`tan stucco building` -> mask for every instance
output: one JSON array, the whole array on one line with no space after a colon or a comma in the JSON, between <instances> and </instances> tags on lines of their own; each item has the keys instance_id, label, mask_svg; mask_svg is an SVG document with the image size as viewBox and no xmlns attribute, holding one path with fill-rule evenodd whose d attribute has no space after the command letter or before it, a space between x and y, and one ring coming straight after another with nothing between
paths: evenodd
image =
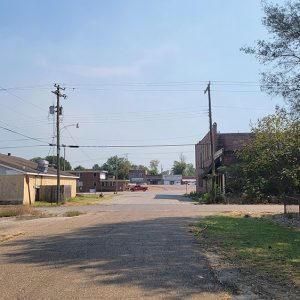
<instances>
[{"instance_id":1,"label":"tan stucco building","mask_svg":"<svg viewBox=\"0 0 300 300\"><path fill-rule=\"evenodd\" d=\"M9 155L0 154L0 204L31 204L35 202L35 200L45 200L40 198L40 192L44 186L56 186L57 182L56 169L48 167L45 171L38 170L38 164L34 162L21 158ZM61 186L67 186L71 197L76 197L76 181L78 177L75 176L66 172L61 172L61 177L60 182Z\"/></svg>"}]
</instances>

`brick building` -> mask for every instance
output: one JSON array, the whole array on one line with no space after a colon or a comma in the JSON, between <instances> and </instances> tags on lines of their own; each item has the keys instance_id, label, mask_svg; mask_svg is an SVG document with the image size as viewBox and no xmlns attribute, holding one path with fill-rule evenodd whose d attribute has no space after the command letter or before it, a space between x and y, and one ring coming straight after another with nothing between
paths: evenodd
<instances>
[{"instance_id":1,"label":"brick building","mask_svg":"<svg viewBox=\"0 0 300 300\"><path fill-rule=\"evenodd\" d=\"M146 175L146 183L149 185L162 185L163 183L163 179L162 175L152 175L148 174L150 175Z\"/></svg>"},{"instance_id":2,"label":"brick building","mask_svg":"<svg viewBox=\"0 0 300 300\"><path fill-rule=\"evenodd\" d=\"M130 183L139 183L139 184L147 182L146 181L146 170L138 169L134 169L136 170L130 170L128 175Z\"/></svg>"},{"instance_id":3,"label":"brick building","mask_svg":"<svg viewBox=\"0 0 300 300\"><path fill-rule=\"evenodd\" d=\"M217 125L215 122L213 125L213 148L214 158L216 169L216 182L221 191L225 193L226 183L226 174L217 171L220 166L229 166L237 162L235 152L243 148L243 146L250 142L252 134L248 133L217 133ZM197 192L207 192L209 189L210 175L212 170L211 161L211 152L210 133L208 132L195 146L196 174L196 188Z\"/></svg>"},{"instance_id":4,"label":"brick building","mask_svg":"<svg viewBox=\"0 0 300 300\"><path fill-rule=\"evenodd\" d=\"M128 186L128 180L115 180L115 178L108 178L107 171L93 170L85 170L81 171L71 171L71 173L79 177L77 184L77 192L82 192L86 193L91 192L104 192L125 191Z\"/></svg>"}]
</instances>

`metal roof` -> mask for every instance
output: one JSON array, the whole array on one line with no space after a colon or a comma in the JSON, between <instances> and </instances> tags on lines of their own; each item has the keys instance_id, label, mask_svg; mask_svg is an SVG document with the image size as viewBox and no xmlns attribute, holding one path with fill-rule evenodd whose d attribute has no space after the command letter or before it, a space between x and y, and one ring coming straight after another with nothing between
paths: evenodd
<instances>
[{"instance_id":1,"label":"metal roof","mask_svg":"<svg viewBox=\"0 0 300 300\"><path fill-rule=\"evenodd\" d=\"M56 176L58 171L54 168L50 167L48 167L48 172L46 173L42 173L37 170L37 163L34 162L23 158L4 154L0 154L0 165L4 166L11 169L16 170L24 174L28 174L29 173L33 174L46 176L49 175ZM65 172L61 171L60 173L62 177L70 177L74 178L76 177L72 174Z\"/></svg>"}]
</instances>

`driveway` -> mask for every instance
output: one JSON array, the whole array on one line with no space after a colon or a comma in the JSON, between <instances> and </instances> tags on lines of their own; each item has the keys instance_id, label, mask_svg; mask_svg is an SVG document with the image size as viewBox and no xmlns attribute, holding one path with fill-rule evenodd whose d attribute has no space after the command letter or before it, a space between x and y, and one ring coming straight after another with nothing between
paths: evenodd
<instances>
[{"instance_id":1,"label":"driveway","mask_svg":"<svg viewBox=\"0 0 300 300\"><path fill-rule=\"evenodd\" d=\"M197 241L189 231L189 225L203 216L222 211L239 210L246 212L256 211L269 213L282 212L282 206L231 206L227 205L203 206L197 205L180 195L181 191L165 190L158 192L145 192L123 193L109 201L105 201L100 204L78 207L62 207L46 208L49 212L61 215L67 210L79 210L86 213L74 218L58 217L29 220L0 219L0 233L7 233L8 239L0 244L0 281L1 299L231 299L230 293L223 288L217 280Z\"/></svg>"}]
</instances>

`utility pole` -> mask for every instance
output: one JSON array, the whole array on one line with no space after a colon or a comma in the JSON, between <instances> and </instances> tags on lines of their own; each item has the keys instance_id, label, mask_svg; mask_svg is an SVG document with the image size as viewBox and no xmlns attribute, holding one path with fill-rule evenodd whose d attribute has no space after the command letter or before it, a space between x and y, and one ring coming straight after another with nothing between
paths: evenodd
<instances>
[{"instance_id":1,"label":"utility pole","mask_svg":"<svg viewBox=\"0 0 300 300\"><path fill-rule=\"evenodd\" d=\"M213 202L215 202L216 193L215 182L215 170L214 151L213 130L212 121L211 99L210 88L211 83L209 82L206 89L205 88L204 94L208 93L209 111L209 120L210 138L210 148L212 172L212 192Z\"/></svg>"},{"instance_id":2,"label":"utility pole","mask_svg":"<svg viewBox=\"0 0 300 300\"><path fill-rule=\"evenodd\" d=\"M115 194L117 194L118 190L118 156L116 156L116 175L115 173L116 181L116 189Z\"/></svg>"},{"instance_id":3,"label":"utility pole","mask_svg":"<svg viewBox=\"0 0 300 300\"><path fill-rule=\"evenodd\" d=\"M64 156L63 167L63 171L65 171L65 157L66 151L65 153L66 149L66 145L64 144L62 144L62 146L64 149Z\"/></svg>"},{"instance_id":4,"label":"utility pole","mask_svg":"<svg viewBox=\"0 0 300 300\"><path fill-rule=\"evenodd\" d=\"M60 105L60 99L61 97L65 99L68 97L65 94L61 94L60 90L65 90L65 88L61 88L59 84L54 84L54 86L56 89L56 90L51 92L56 95L57 99L56 112L56 122L57 140L57 144L56 142L57 150L57 181L56 200L57 204L59 204L60 200L60 115L62 115L62 108Z\"/></svg>"}]
</instances>

